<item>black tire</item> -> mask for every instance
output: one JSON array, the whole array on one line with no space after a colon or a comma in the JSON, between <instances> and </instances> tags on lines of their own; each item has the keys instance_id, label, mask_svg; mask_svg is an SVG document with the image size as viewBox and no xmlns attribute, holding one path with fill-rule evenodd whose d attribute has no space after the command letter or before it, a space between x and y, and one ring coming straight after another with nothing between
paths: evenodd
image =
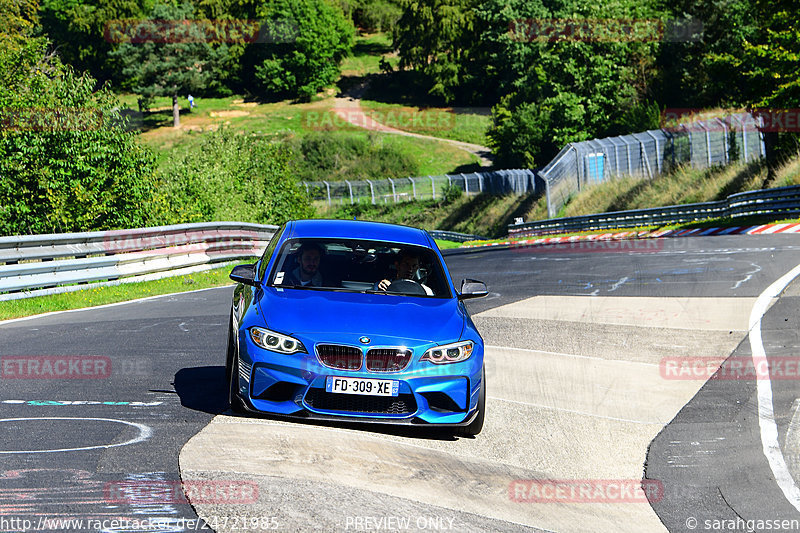
<instances>
[{"instance_id":1,"label":"black tire","mask_svg":"<svg viewBox=\"0 0 800 533\"><path fill-rule=\"evenodd\" d=\"M239 377L238 360L238 354L235 341L233 336L232 323L232 319L229 323L228 346L226 364L226 376L228 383L228 398L230 409L235 413L245 413L246 411L238 392L238 381Z\"/></svg>"},{"instance_id":2,"label":"black tire","mask_svg":"<svg viewBox=\"0 0 800 533\"><path fill-rule=\"evenodd\" d=\"M230 382L231 376L233 359L236 352L236 348L232 325L233 321L233 311L231 311L231 315L228 322L228 332L227 347L225 363L225 369L226 373L225 376L226 382Z\"/></svg>"},{"instance_id":3,"label":"black tire","mask_svg":"<svg viewBox=\"0 0 800 533\"><path fill-rule=\"evenodd\" d=\"M473 437L479 434L482 430L484 424L485 412L486 389L485 376L485 369L482 369L481 384L481 389L477 409L477 414L474 420L469 425L458 427L456 433L459 436L469 436Z\"/></svg>"}]
</instances>

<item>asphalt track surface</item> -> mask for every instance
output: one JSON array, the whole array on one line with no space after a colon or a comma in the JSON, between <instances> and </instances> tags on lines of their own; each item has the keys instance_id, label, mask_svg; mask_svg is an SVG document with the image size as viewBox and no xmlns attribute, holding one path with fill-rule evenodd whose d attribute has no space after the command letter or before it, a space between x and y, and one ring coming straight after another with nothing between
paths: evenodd
<instances>
[{"instance_id":1,"label":"asphalt track surface","mask_svg":"<svg viewBox=\"0 0 800 533\"><path fill-rule=\"evenodd\" d=\"M168 296L123 304L0 323L0 356L4 357L0 396L0 531L180 531L212 526L219 531L308 530L443 529L485 531L747 531L746 527L707 521L800 519L800 514L778 488L762 448L755 380L668 380L658 373L663 357L750 357L747 319L758 295L800 262L800 239L789 234L657 240L635 249L620 246L527 248L481 251L446 256L453 278L472 277L487 282L491 296L468 304L486 341L489 396L486 427L476 439L455 439L446 434L337 424L303 424L267 418L227 416L223 365L230 287ZM659 482L664 492L652 501L529 501L514 492L515 480L641 481L642 477ZM767 358L796 357L800 293L794 285L768 310L761 324ZM797 378L771 381L778 438L789 471L796 476L800 455L800 417L796 417ZM189 505L176 488L178 479L199 484L229 481L245 488L257 486L258 502ZM97 371L57 380L19 371L18 358L43 364L69 355L92 361ZM323 446L355 446L373 460L342 463L342 458L314 455ZM135 528L133 520L163 518L164 528ZM80 528L46 521L57 519L84 519ZM189 522L199 512L209 524ZM278 454L267 461L264 446ZM153 486L163 491L153 499Z\"/></svg>"}]
</instances>

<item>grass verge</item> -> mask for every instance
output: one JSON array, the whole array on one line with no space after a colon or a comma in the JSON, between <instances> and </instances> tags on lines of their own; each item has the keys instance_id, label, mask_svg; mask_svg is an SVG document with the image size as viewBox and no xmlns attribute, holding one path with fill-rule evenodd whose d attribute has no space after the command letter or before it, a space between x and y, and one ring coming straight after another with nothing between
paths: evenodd
<instances>
[{"instance_id":1,"label":"grass verge","mask_svg":"<svg viewBox=\"0 0 800 533\"><path fill-rule=\"evenodd\" d=\"M230 265L221 268L180 276L148 281L118 284L120 285L93 287L89 284L85 290L66 293L7 301L0 303L0 320L4 320L51 312L83 308L137 299L152 296L228 285L232 283L228 276L234 265Z\"/></svg>"}]
</instances>

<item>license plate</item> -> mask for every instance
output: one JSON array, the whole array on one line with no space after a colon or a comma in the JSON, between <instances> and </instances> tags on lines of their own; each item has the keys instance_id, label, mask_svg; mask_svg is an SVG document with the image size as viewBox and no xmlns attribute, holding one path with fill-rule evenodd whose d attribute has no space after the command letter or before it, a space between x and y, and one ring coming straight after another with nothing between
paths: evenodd
<instances>
[{"instance_id":1,"label":"license plate","mask_svg":"<svg viewBox=\"0 0 800 533\"><path fill-rule=\"evenodd\" d=\"M399 381L395 380L366 379L360 378L333 377L327 377L326 384L326 391L330 393L355 394L360 395L387 396L398 396Z\"/></svg>"}]
</instances>

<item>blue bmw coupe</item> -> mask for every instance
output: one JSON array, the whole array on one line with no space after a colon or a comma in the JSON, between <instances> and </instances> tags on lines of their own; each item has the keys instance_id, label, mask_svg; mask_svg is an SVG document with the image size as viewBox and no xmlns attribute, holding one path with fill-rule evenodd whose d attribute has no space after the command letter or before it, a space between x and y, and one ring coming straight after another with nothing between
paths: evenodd
<instances>
[{"instance_id":1,"label":"blue bmw coupe","mask_svg":"<svg viewBox=\"0 0 800 533\"><path fill-rule=\"evenodd\" d=\"M484 283L466 278L457 292L436 244L426 231L405 226L357 221L303 220L288 222L277 231L257 264L236 266L229 277L238 283L234 291L229 328L226 368L232 410L319 419L444 426L461 435L477 435L482 429L485 413L484 344L462 301L488 294Z\"/></svg>"}]
</instances>

